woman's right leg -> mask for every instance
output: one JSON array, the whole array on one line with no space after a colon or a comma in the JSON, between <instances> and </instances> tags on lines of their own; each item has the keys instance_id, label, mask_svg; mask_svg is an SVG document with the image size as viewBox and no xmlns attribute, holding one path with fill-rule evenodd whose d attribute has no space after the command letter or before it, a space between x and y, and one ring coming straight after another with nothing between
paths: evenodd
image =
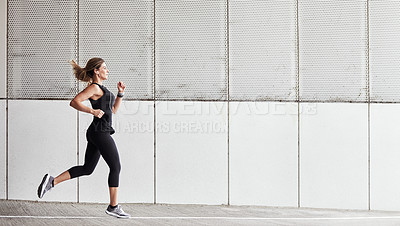
<instances>
[{"instance_id":1,"label":"woman's right leg","mask_svg":"<svg viewBox=\"0 0 400 226\"><path fill-rule=\"evenodd\" d=\"M100 153L95 145L88 140L87 148L85 154L85 160L84 165L80 166L75 166L64 172L58 176L54 179L54 186L62 182L67 180L85 175L90 175L94 170L98 162L100 157Z\"/></svg>"},{"instance_id":2,"label":"woman's right leg","mask_svg":"<svg viewBox=\"0 0 400 226\"><path fill-rule=\"evenodd\" d=\"M88 143L85 155L85 160L84 165L79 166L75 166L69 169L68 171L71 179L74 178L86 175L90 175L94 170L98 162L100 157L100 153L97 148L92 142L88 141Z\"/></svg>"},{"instance_id":3,"label":"woman's right leg","mask_svg":"<svg viewBox=\"0 0 400 226\"><path fill-rule=\"evenodd\" d=\"M71 177L68 170L64 172L55 178L54 179L53 185L55 186L60 183L67 180L71 179Z\"/></svg>"},{"instance_id":4,"label":"woman's right leg","mask_svg":"<svg viewBox=\"0 0 400 226\"><path fill-rule=\"evenodd\" d=\"M78 177L85 175L90 175L94 170L98 162L100 157L100 153L97 147L88 139L88 143L85 155L85 162L83 166L75 166L64 172L55 178L47 174L43 177L42 181L39 185L37 193L39 198L42 198L46 192L50 191L54 186L62 182L73 178ZM88 131L87 136L88 138Z\"/></svg>"}]
</instances>

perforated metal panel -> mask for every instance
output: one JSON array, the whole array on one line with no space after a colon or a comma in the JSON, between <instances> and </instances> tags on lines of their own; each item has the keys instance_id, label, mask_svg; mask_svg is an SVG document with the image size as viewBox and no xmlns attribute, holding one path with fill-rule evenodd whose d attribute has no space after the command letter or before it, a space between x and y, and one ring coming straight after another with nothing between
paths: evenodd
<instances>
[{"instance_id":1,"label":"perforated metal panel","mask_svg":"<svg viewBox=\"0 0 400 226\"><path fill-rule=\"evenodd\" d=\"M77 57L77 50L76 46L77 34L76 28L77 20L77 2L72 0L68 1L62 0L47 1L39 0L8 0L8 7L9 8L8 17L8 98L69 98L76 94L77 89L77 85L72 73L68 60L73 59Z\"/></svg>"},{"instance_id":2,"label":"perforated metal panel","mask_svg":"<svg viewBox=\"0 0 400 226\"><path fill-rule=\"evenodd\" d=\"M230 68L229 80L230 90L229 88L230 99L235 100L296 100L297 82L297 11L296 0L272 1L251 1L231 0L229 3L229 70Z\"/></svg>"},{"instance_id":3,"label":"perforated metal panel","mask_svg":"<svg viewBox=\"0 0 400 226\"><path fill-rule=\"evenodd\" d=\"M89 59L93 57L100 57L104 59L110 71L108 80L104 84L113 92L117 91L117 81L124 81L127 87L125 93L125 98L144 99L153 99L153 55L154 7L154 2L149 0L134 1L118 0L79 0L79 64L84 66Z\"/></svg>"},{"instance_id":4,"label":"perforated metal panel","mask_svg":"<svg viewBox=\"0 0 400 226\"><path fill-rule=\"evenodd\" d=\"M193 1L171 0L156 0L156 37L156 80L156 99L196 99L219 100L227 99L227 8L227 4L226 0L197 0Z\"/></svg>"},{"instance_id":5,"label":"perforated metal panel","mask_svg":"<svg viewBox=\"0 0 400 226\"><path fill-rule=\"evenodd\" d=\"M382 102L400 102L400 15L400 1L385 1L371 0L369 5L370 27L370 81L371 101Z\"/></svg>"},{"instance_id":6,"label":"perforated metal panel","mask_svg":"<svg viewBox=\"0 0 400 226\"><path fill-rule=\"evenodd\" d=\"M317 1L299 0L299 61L300 73L299 89L301 101L367 101L368 96L367 93L368 82L367 75L367 13L366 0L351 0L331 1L319 0Z\"/></svg>"}]
</instances>

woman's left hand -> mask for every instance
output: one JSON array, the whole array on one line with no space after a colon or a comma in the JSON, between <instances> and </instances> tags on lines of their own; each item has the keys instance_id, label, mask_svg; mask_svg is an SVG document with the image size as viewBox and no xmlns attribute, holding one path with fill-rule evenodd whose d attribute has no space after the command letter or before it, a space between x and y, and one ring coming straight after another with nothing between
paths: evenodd
<instances>
[{"instance_id":1,"label":"woman's left hand","mask_svg":"<svg viewBox=\"0 0 400 226\"><path fill-rule=\"evenodd\" d=\"M122 91L123 93L126 87L124 83L125 82L119 81L117 85L118 89L118 92L122 93Z\"/></svg>"}]
</instances>

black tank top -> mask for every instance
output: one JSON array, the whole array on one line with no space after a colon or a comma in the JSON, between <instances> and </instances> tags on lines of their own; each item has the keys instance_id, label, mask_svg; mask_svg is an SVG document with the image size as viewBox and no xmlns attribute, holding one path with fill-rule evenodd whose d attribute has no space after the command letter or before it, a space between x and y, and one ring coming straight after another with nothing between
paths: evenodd
<instances>
[{"instance_id":1,"label":"black tank top","mask_svg":"<svg viewBox=\"0 0 400 226\"><path fill-rule=\"evenodd\" d=\"M104 115L100 118L94 116L93 120L91 124L88 129L89 130L95 132L111 132L109 133L114 135L115 131L112 127L112 108L114 104L115 100L115 96L105 87L101 85L96 83L91 83L97 85L101 88L104 93L99 99L95 100L89 98L89 100L91 104L93 109L101 109L104 113Z\"/></svg>"}]
</instances>

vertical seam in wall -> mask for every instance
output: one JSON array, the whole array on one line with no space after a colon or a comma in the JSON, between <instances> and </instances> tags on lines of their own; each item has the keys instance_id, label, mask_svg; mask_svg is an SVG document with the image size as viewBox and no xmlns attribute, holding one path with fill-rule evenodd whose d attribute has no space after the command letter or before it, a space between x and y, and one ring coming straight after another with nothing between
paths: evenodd
<instances>
[{"instance_id":1,"label":"vertical seam in wall","mask_svg":"<svg viewBox=\"0 0 400 226\"><path fill-rule=\"evenodd\" d=\"M156 173L157 173L156 169L157 170L156 148L156 111L156 102L154 99L153 104L153 125L154 123L153 132L153 140L154 144L153 157L153 168L154 172L153 191L154 189L153 194L154 198L153 203L156 204L157 202L157 198L156 194L157 190L156 184L157 186L157 180L156 182L157 177Z\"/></svg>"},{"instance_id":2,"label":"vertical seam in wall","mask_svg":"<svg viewBox=\"0 0 400 226\"><path fill-rule=\"evenodd\" d=\"M158 203L157 202L156 195L157 188L156 185L157 185L156 180L156 176L157 170L156 172L157 167L156 154L156 131L157 133L156 126L156 87L155 89L156 83L156 74L155 76L156 70L156 65L155 67L156 61L155 62L156 56L156 15L155 17L156 9L156 0L154 0L153 3L153 100L154 98L153 105L153 140L154 144L153 157L153 168L154 172L153 191L154 204Z\"/></svg>"},{"instance_id":3,"label":"vertical seam in wall","mask_svg":"<svg viewBox=\"0 0 400 226\"><path fill-rule=\"evenodd\" d=\"M79 0L77 0L76 16L77 20L76 29L76 53L77 61L79 64L79 8L80 4ZM80 152L79 148L80 138L80 132L79 134L80 129L79 122L80 122L79 111L77 111L77 153L77 165L79 165L79 160ZM80 200L79 192L80 190L80 181L78 176L77 181L77 201L79 204ZM79 81L77 81L77 91L79 94Z\"/></svg>"},{"instance_id":4,"label":"vertical seam in wall","mask_svg":"<svg viewBox=\"0 0 400 226\"><path fill-rule=\"evenodd\" d=\"M7 11L6 20L6 148L5 152L6 162L5 166L6 164L5 192L6 200L10 199L9 198L9 189L8 191L9 185L9 160L8 162L9 156L9 122L8 111L9 113L8 107L9 105L8 100L9 96L8 77L8 52L9 54L8 44L9 26L8 21L9 13L9 8L8 1L6 1L6 7Z\"/></svg>"},{"instance_id":5,"label":"vertical seam in wall","mask_svg":"<svg viewBox=\"0 0 400 226\"><path fill-rule=\"evenodd\" d=\"M300 102L297 102L298 106L297 113L298 113L297 117L298 123L297 129L298 137L297 144L298 152L297 156L298 160L298 169L297 173L298 181L298 192L297 190L298 201L297 199L298 203L297 204L299 208L301 207L300 202L300 176L301 178L300 171L300 157L301 159L300 152Z\"/></svg>"},{"instance_id":6,"label":"vertical seam in wall","mask_svg":"<svg viewBox=\"0 0 400 226\"><path fill-rule=\"evenodd\" d=\"M367 87L368 107L368 210L371 210L371 158L370 160L371 152L371 146L370 131L371 133L370 126L370 122L371 124L370 117L370 89L370 69L369 58L370 60L369 51L370 47L369 22L369 0L367 0L366 3L367 31L366 30L367 40L367 54L366 58L367 62L367 69L366 67L367 73Z\"/></svg>"},{"instance_id":7,"label":"vertical seam in wall","mask_svg":"<svg viewBox=\"0 0 400 226\"><path fill-rule=\"evenodd\" d=\"M369 0L367 0L366 3L366 13L367 21L366 30L367 40L366 46L367 44L367 50L366 48L367 54L366 58L367 62L367 69L366 67L367 73L366 77L367 79L367 93L368 103L370 103L370 75L369 68L370 70L369 59L369 43L370 39L369 34Z\"/></svg>"},{"instance_id":8,"label":"vertical seam in wall","mask_svg":"<svg viewBox=\"0 0 400 226\"><path fill-rule=\"evenodd\" d=\"M300 171L300 157L301 159L300 152L300 93L299 95L300 90L299 81L300 81L299 76L300 78L299 61L299 57L300 53L299 46L299 0L296 0L296 41L297 55L296 59L297 71L296 94L296 98L298 105L297 114L297 119L298 123L297 128L297 136L298 134L297 141L297 152L298 150L297 157L297 165L298 163L297 170L297 198L298 196L297 204L299 208L300 206L300 176L301 178Z\"/></svg>"},{"instance_id":9,"label":"vertical seam in wall","mask_svg":"<svg viewBox=\"0 0 400 226\"><path fill-rule=\"evenodd\" d=\"M371 141L370 136L370 115L371 117L370 110L370 103L368 103L368 210L371 210L371 171L370 154L370 145Z\"/></svg>"},{"instance_id":10,"label":"vertical seam in wall","mask_svg":"<svg viewBox=\"0 0 400 226\"><path fill-rule=\"evenodd\" d=\"M77 138L77 142L76 147L77 145L77 158L76 156L77 165L79 165L79 145L80 141L79 134L80 136L79 129L80 131L79 122L80 120L79 115L79 111L77 111L77 128L76 132ZM77 189L76 193L77 191L77 203L81 202L80 201L79 191L80 187L79 181L79 177L78 176L76 183Z\"/></svg>"},{"instance_id":11,"label":"vertical seam in wall","mask_svg":"<svg viewBox=\"0 0 400 226\"><path fill-rule=\"evenodd\" d=\"M300 78L299 80L300 75L299 70L299 52L300 54L299 47L299 0L296 0L296 43L296 55L297 53L296 62L297 69L296 84L296 99L298 103L300 100L300 93L299 95L300 90L299 86Z\"/></svg>"},{"instance_id":12,"label":"vertical seam in wall","mask_svg":"<svg viewBox=\"0 0 400 226\"><path fill-rule=\"evenodd\" d=\"M229 21L229 0L227 0L226 11L226 55L227 59L226 64L227 87L227 138L227 174L228 180L227 189L228 195L227 204L230 205L230 111L230 101L229 84L230 86L229 79L230 79L229 72Z\"/></svg>"}]
</instances>

